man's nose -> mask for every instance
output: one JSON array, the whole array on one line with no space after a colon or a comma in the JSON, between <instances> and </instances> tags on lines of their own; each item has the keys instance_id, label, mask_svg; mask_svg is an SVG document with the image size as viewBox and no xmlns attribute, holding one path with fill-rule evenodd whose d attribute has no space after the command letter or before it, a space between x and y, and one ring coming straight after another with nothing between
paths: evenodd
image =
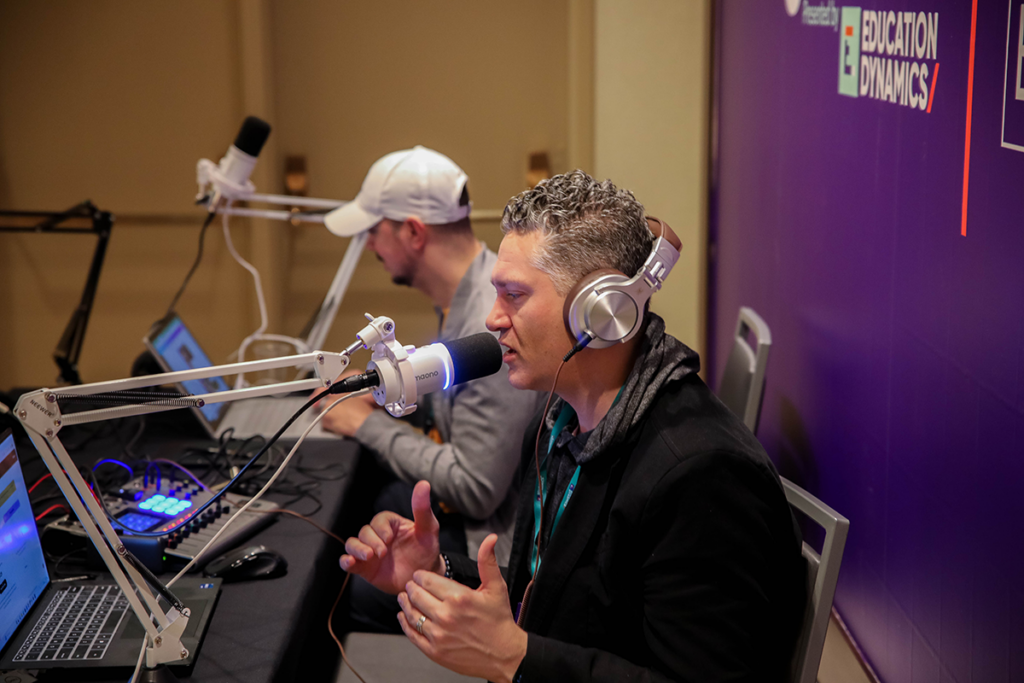
<instances>
[{"instance_id":1,"label":"man's nose","mask_svg":"<svg viewBox=\"0 0 1024 683\"><path fill-rule=\"evenodd\" d=\"M507 316L500 310L500 301L495 302L485 321L486 328L493 332L499 332L509 326L507 323Z\"/></svg>"}]
</instances>

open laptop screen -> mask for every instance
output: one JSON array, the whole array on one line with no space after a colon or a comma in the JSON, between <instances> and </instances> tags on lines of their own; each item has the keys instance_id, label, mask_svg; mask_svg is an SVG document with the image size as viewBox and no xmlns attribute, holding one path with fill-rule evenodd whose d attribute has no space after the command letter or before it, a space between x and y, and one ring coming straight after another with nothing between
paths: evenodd
<instances>
[{"instance_id":1,"label":"open laptop screen","mask_svg":"<svg viewBox=\"0 0 1024 683\"><path fill-rule=\"evenodd\" d=\"M21 623L48 586L49 577L25 482L17 456L11 429L0 434L0 651L5 647Z\"/></svg>"},{"instance_id":2,"label":"open laptop screen","mask_svg":"<svg viewBox=\"0 0 1024 683\"><path fill-rule=\"evenodd\" d=\"M158 362L169 371L180 371L210 367L213 365L192 334L177 315L173 315L163 321L160 328L147 338L153 352L159 356ZM197 380L189 380L181 383L187 392L196 395L228 390L228 384L220 377ZM216 425L227 405L226 403L207 404L199 410L211 424Z\"/></svg>"}]
</instances>

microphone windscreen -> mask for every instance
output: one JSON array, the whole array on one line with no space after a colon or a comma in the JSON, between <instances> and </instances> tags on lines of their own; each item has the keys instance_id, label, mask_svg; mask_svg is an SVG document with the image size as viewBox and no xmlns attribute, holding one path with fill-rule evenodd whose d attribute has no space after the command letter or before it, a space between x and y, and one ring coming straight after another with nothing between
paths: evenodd
<instances>
[{"instance_id":1,"label":"microphone windscreen","mask_svg":"<svg viewBox=\"0 0 1024 683\"><path fill-rule=\"evenodd\" d=\"M500 344L492 334L483 332L454 340L442 342L450 354L454 368L454 373L452 385L470 381L491 375L499 371L502 365L502 353Z\"/></svg>"},{"instance_id":2,"label":"microphone windscreen","mask_svg":"<svg viewBox=\"0 0 1024 683\"><path fill-rule=\"evenodd\" d=\"M235 147L249 155L255 157L259 156L261 150L270 134L271 128L269 124L261 119L253 116L248 116L244 121L234 142Z\"/></svg>"}]
</instances>

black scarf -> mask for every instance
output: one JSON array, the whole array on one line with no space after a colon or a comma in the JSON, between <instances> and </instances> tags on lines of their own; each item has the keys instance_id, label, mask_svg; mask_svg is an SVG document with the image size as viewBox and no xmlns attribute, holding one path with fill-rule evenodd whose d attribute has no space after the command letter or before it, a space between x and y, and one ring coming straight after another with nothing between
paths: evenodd
<instances>
[{"instance_id":1,"label":"black scarf","mask_svg":"<svg viewBox=\"0 0 1024 683\"><path fill-rule=\"evenodd\" d=\"M664 385L699 371L700 365L698 354L670 335L666 334L664 320L656 314L648 312L648 318L638 356L618 400L595 428L586 437L586 445L575 458L577 464L582 465L624 438L631 428L639 423ZM550 432L565 402L559 397L550 408L546 418L546 424Z\"/></svg>"},{"instance_id":2,"label":"black scarf","mask_svg":"<svg viewBox=\"0 0 1024 683\"><path fill-rule=\"evenodd\" d=\"M550 527L556 505L548 502L560 500L577 465L583 465L624 440L631 429L641 421L665 385L700 370L698 354L666 332L664 320L656 314L649 312L639 353L618 400L592 431L579 435L573 435L572 425L577 424L575 420L558 436L549 469L555 474L545 501L545 537ZM554 401L545 419L549 434L566 401L559 397ZM566 453L571 454L571 458L559 457Z\"/></svg>"}]
</instances>

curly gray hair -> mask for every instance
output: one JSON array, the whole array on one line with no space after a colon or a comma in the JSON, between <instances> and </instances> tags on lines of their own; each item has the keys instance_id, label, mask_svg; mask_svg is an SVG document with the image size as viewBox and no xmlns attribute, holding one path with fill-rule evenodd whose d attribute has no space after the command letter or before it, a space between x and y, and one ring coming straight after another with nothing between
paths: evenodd
<instances>
[{"instance_id":1,"label":"curly gray hair","mask_svg":"<svg viewBox=\"0 0 1024 683\"><path fill-rule=\"evenodd\" d=\"M533 189L523 192L509 200L503 212L501 228L504 234L524 235L539 230L543 240L533 257L533 265L550 276L558 293L563 296L585 275L602 268L614 268L630 276L639 271L650 252L654 238L648 227L644 209L630 191L617 188L609 179L600 183L580 169L539 182Z\"/></svg>"}]
</instances>

